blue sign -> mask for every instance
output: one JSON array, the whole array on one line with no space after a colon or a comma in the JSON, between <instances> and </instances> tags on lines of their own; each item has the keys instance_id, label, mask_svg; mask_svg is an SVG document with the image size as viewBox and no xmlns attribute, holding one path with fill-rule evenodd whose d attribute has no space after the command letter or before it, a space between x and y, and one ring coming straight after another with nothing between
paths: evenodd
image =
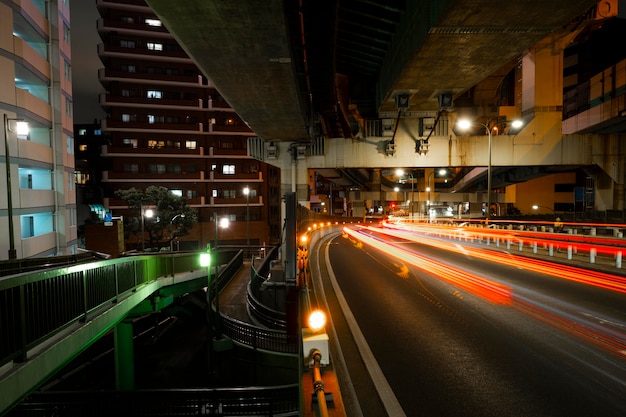
<instances>
[{"instance_id":1,"label":"blue sign","mask_svg":"<svg viewBox=\"0 0 626 417\"><path fill-rule=\"evenodd\" d=\"M107 222L111 222L112 220L112 214L108 212L106 213L105 213L104 217L104 221Z\"/></svg>"}]
</instances>

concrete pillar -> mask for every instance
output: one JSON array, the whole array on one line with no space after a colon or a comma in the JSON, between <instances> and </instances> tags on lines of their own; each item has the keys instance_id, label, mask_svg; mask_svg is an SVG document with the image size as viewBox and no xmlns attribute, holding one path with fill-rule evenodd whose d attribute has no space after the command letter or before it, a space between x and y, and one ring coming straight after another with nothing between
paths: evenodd
<instances>
[{"instance_id":1,"label":"concrete pillar","mask_svg":"<svg viewBox=\"0 0 626 417\"><path fill-rule=\"evenodd\" d=\"M114 333L114 346L115 368L115 381L117 390L133 390L135 381L134 374L134 355L133 332L133 324L131 320L123 320L115 326Z\"/></svg>"}]
</instances>

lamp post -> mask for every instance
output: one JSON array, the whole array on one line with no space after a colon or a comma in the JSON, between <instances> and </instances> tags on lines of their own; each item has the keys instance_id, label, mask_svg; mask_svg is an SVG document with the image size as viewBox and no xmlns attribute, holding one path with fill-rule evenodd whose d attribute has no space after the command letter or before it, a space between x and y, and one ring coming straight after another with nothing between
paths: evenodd
<instances>
[{"instance_id":1,"label":"lamp post","mask_svg":"<svg viewBox=\"0 0 626 417\"><path fill-rule=\"evenodd\" d=\"M181 213L176 215L171 219L170 224L170 251L173 252L173 240L174 242L173 230L172 225L175 220L180 217L185 218L185 214L183 213Z\"/></svg>"},{"instance_id":2,"label":"lamp post","mask_svg":"<svg viewBox=\"0 0 626 417\"><path fill-rule=\"evenodd\" d=\"M491 217L491 198L492 176L492 135L491 128L487 124L480 122L476 121L472 121L465 119L461 119L457 122L457 126L462 130L467 130L472 124L481 126L485 128L488 134L488 154L487 177L487 206L486 219L488 222ZM512 120L512 127L517 128L522 126L523 122L519 120Z\"/></svg>"},{"instance_id":3,"label":"lamp post","mask_svg":"<svg viewBox=\"0 0 626 417\"><path fill-rule=\"evenodd\" d=\"M249 214L249 199L250 189L247 185L243 190L243 192L246 197L246 242L247 250L250 251L249 244L250 246L250 238L249 219L250 221Z\"/></svg>"},{"instance_id":4,"label":"lamp post","mask_svg":"<svg viewBox=\"0 0 626 417\"><path fill-rule=\"evenodd\" d=\"M152 217L154 212L150 209L144 210L142 202L140 205L141 213L141 236L142 252L145 252L145 217L151 218Z\"/></svg>"},{"instance_id":5,"label":"lamp post","mask_svg":"<svg viewBox=\"0 0 626 417\"><path fill-rule=\"evenodd\" d=\"M428 194L427 197L428 201L427 206L427 215L429 221L430 219L430 210L432 202L431 201L431 188L430 183L431 179L434 175L435 171L433 170L429 175L427 181L427 185L426 190Z\"/></svg>"},{"instance_id":6,"label":"lamp post","mask_svg":"<svg viewBox=\"0 0 626 417\"><path fill-rule=\"evenodd\" d=\"M414 196L414 179L412 171L411 171L407 174L411 181L411 199L409 205L410 220L414 220L413 206ZM399 176L404 176L405 174L404 170L400 169L398 169L395 173ZM419 199L419 191L418 193L418 201ZM419 204L418 207L419 209Z\"/></svg>"},{"instance_id":7,"label":"lamp post","mask_svg":"<svg viewBox=\"0 0 626 417\"><path fill-rule=\"evenodd\" d=\"M215 265L215 281L213 284L215 287L215 296L216 318L216 335L220 336L221 332L221 321L220 317L219 296L219 263L217 259L218 233L218 225L222 228L229 228L229 221L228 217L224 217L219 220L217 213L214 213L214 218L215 228L213 254L213 261ZM207 290L209 291L209 304L211 300L211 293L210 286Z\"/></svg>"},{"instance_id":8,"label":"lamp post","mask_svg":"<svg viewBox=\"0 0 626 417\"><path fill-rule=\"evenodd\" d=\"M17 253L15 247L14 227L13 218L12 190L11 171L10 157L9 136L10 129L9 126L9 121L16 121L16 133L19 135L28 135L28 124L21 119L9 118L6 113L3 114L4 128L5 156L6 179L7 189L7 202L9 234L9 240L8 259L17 259Z\"/></svg>"}]
</instances>

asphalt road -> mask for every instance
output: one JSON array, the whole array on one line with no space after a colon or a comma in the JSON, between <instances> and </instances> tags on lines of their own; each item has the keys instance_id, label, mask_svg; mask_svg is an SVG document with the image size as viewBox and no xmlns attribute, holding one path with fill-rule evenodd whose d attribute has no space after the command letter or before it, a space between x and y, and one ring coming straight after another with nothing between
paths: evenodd
<instances>
[{"instance_id":1,"label":"asphalt road","mask_svg":"<svg viewBox=\"0 0 626 417\"><path fill-rule=\"evenodd\" d=\"M386 416L385 408L397 404L406 416L535 416L626 416L626 337L626 295L525 270L516 265L504 265L480 260L469 255L391 239L397 247L412 251L424 257L412 264L345 236L338 236L318 246L320 281L316 290L318 303L327 305L331 314L331 352L336 368L343 369L342 394L352 416ZM368 360L350 322L351 314L375 360ZM467 272L455 270L445 280L430 259ZM478 291L473 285L464 285L467 279L479 279ZM340 305L342 296L349 307L347 318ZM384 391L378 392L387 383L394 399ZM491 286L505 294L493 297ZM394 417L403 413L392 410Z\"/></svg>"}]
</instances>

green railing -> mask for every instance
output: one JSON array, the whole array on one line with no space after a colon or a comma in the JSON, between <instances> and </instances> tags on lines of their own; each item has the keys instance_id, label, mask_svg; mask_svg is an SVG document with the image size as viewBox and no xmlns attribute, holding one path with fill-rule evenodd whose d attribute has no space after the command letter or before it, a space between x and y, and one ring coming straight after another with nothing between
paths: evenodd
<instances>
[{"instance_id":1,"label":"green railing","mask_svg":"<svg viewBox=\"0 0 626 417\"><path fill-rule=\"evenodd\" d=\"M74 265L62 268L35 271L0 278L0 366L12 361L27 361L27 351L47 339L73 324L86 321L99 310L114 303L121 297L139 286L158 278L199 269L197 253L179 253L174 254L128 257Z\"/></svg>"}]
</instances>

